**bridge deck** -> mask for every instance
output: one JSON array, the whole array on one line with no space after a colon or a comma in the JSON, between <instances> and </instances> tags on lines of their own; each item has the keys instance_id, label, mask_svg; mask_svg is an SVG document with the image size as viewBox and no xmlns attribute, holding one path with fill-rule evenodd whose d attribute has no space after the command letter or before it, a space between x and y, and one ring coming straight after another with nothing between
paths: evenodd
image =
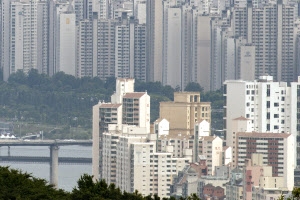
<instances>
[{"instance_id":1,"label":"bridge deck","mask_svg":"<svg viewBox=\"0 0 300 200\"><path fill-rule=\"evenodd\" d=\"M72 141L68 140L0 140L0 147L3 146L54 146L52 145L59 146L64 146L79 145L90 146L92 145L92 141L90 140L76 140Z\"/></svg>"},{"instance_id":2,"label":"bridge deck","mask_svg":"<svg viewBox=\"0 0 300 200\"><path fill-rule=\"evenodd\" d=\"M49 163L50 161L50 157L42 157L24 156L0 156L0 163L3 162L13 162L38 163ZM88 158L70 157L59 157L58 160L59 163L67 164L91 164L92 162L92 158Z\"/></svg>"}]
</instances>

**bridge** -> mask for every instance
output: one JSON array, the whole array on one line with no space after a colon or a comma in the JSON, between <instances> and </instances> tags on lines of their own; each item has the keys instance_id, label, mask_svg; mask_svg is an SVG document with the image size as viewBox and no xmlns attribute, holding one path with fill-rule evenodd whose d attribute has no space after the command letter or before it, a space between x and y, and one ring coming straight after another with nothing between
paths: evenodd
<instances>
[{"instance_id":1,"label":"bridge","mask_svg":"<svg viewBox=\"0 0 300 200\"><path fill-rule=\"evenodd\" d=\"M0 162L13 162L32 163L47 163L51 162L50 157L44 157L40 156L36 157L32 156L0 156ZM88 158L70 157L58 157L58 160L59 164L92 164L92 158Z\"/></svg>"},{"instance_id":2,"label":"bridge","mask_svg":"<svg viewBox=\"0 0 300 200\"><path fill-rule=\"evenodd\" d=\"M0 161L12 161L35 162L49 162L50 164L50 183L56 186L58 185L58 164L59 162L64 163L92 163L91 158L69 158L63 157L59 158L58 155L59 146L71 146L76 145L91 146L93 141L89 140L0 140L0 147L5 146L9 147L8 148L8 156L0 156ZM15 156L10 156L10 147L12 146L49 146L50 152L50 157L35 157Z\"/></svg>"},{"instance_id":3,"label":"bridge","mask_svg":"<svg viewBox=\"0 0 300 200\"><path fill-rule=\"evenodd\" d=\"M92 141L90 140L0 140L0 147L3 146L54 146L61 146L78 145L83 145L90 146L92 145Z\"/></svg>"}]
</instances>

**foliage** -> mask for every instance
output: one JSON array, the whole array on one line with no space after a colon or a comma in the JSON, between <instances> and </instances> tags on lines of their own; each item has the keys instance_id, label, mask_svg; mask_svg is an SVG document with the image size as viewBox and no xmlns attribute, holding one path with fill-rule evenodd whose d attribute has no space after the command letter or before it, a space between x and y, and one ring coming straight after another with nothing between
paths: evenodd
<instances>
[{"instance_id":1,"label":"foliage","mask_svg":"<svg viewBox=\"0 0 300 200\"><path fill-rule=\"evenodd\" d=\"M202 92L204 90L203 87L201 87L199 83L191 82L189 83L188 83L184 90L184 91L195 92Z\"/></svg>"},{"instance_id":2,"label":"foliage","mask_svg":"<svg viewBox=\"0 0 300 200\"><path fill-rule=\"evenodd\" d=\"M295 187L292 192L292 196L287 198L287 200L300 200L300 188L297 188ZM284 198L282 194L281 197L280 196L279 200L283 199L281 200L285 199Z\"/></svg>"},{"instance_id":3,"label":"foliage","mask_svg":"<svg viewBox=\"0 0 300 200\"><path fill-rule=\"evenodd\" d=\"M49 185L44 179L35 178L30 174L19 171L8 167L0 167L0 186L1 190L0 195L0 199L28 199L33 200L46 199L56 199L65 200L69 199L78 200L123 200L160 200L161 198L156 195L153 196L149 195L145 197L137 191L133 192L134 193L123 192L113 184L108 185L104 180L97 181L93 181L93 177L89 175L85 174L77 181L77 187L74 188L71 193L66 192L60 189L56 189L53 185ZM194 193L190 196L185 198L179 198L182 200L201 200ZM170 198L162 198L162 200L176 200L172 197Z\"/></svg>"},{"instance_id":4,"label":"foliage","mask_svg":"<svg viewBox=\"0 0 300 200\"><path fill-rule=\"evenodd\" d=\"M72 192L71 197L73 200L90 200L94 199L109 200L116 200L114 199L123 200L160 200L161 198L159 196L155 195L151 196L152 195L145 196L145 197L136 190L135 192L131 193L129 193L125 191L123 192L113 184L108 185L105 181L106 180L102 180L94 182L92 176L85 174L77 181L78 186L74 188ZM197 196L196 194L192 194L192 195L186 198L179 198L182 200L200 200ZM164 200L175 200L174 196L169 198L163 198L161 199Z\"/></svg>"},{"instance_id":5,"label":"foliage","mask_svg":"<svg viewBox=\"0 0 300 200\"><path fill-rule=\"evenodd\" d=\"M0 81L0 117L10 120L14 120L20 123L28 123L45 124L59 126L64 126L65 133L75 134L71 130L81 127L82 128L91 129L92 123L92 107L100 101L110 102L110 97L115 90L116 78L112 76L105 81L103 81L98 78L93 78L87 77L79 78L59 72L51 77L44 74L39 74L34 68L26 76L22 71L18 71L10 76L8 82ZM155 121L159 116L159 102L164 101L173 101L174 97L173 94L176 90L169 86L164 86L159 82L143 82L135 80L135 91L140 92L147 91L151 98L151 112L151 122ZM223 99L221 90L212 92L202 92L202 87L197 83L189 83L185 90L201 91L201 101L211 101L213 110L212 115L213 121L212 126L218 129L222 129L222 114L213 112L217 109L221 110L223 105ZM84 138L88 137L85 132Z\"/></svg>"},{"instance_id":6,"label":"foliage","mask_svg":"<svg viewBox=\"0 0 300 200\"><path fill-rule=\"evenodd\" d=\"M293 190L291 195L286 195L286 198L283 194L277 199L280 200L286 200L284 199L289 200L300 200L300 188L295 187Z\"/></svg>"},{"instance_id":7,"label":"foliage","mask_svg":"<svg viewBox=\"0 0 300 200\"><path fill-rule=\"evenodd\" d=\"M0 186L1 190L0 195L0 199L26 199L35 200L46 199L69 199L69 193L62 190L55 189L53 185L50 185L43 179L36 178L31 175L27 173L23 173L20 171L12 169L9 169L9 167L0 167Z\"/></svg>"},{"instance_id":8,"label":"foliage","mask_svg":"<svg viewBox=\"0 0 300 200\"><path fill-rule=\"evenodd\" d=\"M42 123L57 125L67 125L73 127L81 126L82 127L91 127L92 106L98 103L99 100L109 101L112 91L111 87L104 88L105 83L98 78L87 78L87 77L79 79L61 72L57 73L51 78L44 74L40 74L35 70L31 70L26 76L21 70L11 75L8 82L0 82L0 106L4 109L0 109L0 116L6 118L14 119L19 121Z\"/></svg>"}]
</instances>

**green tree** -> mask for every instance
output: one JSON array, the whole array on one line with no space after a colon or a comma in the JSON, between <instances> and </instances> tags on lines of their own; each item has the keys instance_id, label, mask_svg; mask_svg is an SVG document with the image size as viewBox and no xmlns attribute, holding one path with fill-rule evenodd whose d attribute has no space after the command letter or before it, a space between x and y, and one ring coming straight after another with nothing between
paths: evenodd
<instances>
[{"instance_id":1,"label":"green tree","mask_svg":"<svg viewBox=\"0 0 300 200\"><path fill-rule=\"evenodd\" d=\"M300 188L295 187L292 192L291 196L289 196L285 199L290 200L300 200ZM286 196L282 195L277 199L279 200L283 200L286 198L284 197Z\"/></svg>"},{"instance_id":2,"label":"green tree","mask_svg":"<svg viewBox=\"0 0 300 200\"><path fill-rule=\"evenodd\" d=\"M173 197L167 198L163 198L161 199L158 195L154 194L152 198L152 195L145 196L145 197L136 190L132 193L129 193L125 191L121 192L119 188L118 188L113 184L107 185L107 183L103 180L98 181L94 182L92 176L85 174L78 180L78 186L73 189L71 196L73 200L92 200L96 199L105 200L117 200L115 199L122 200L175 200L175 198ZM180 198L183 200L200 200L195 193L190 196L185 198Z\"/></svg>"},{"instance_id":3,"label":"green tree","mask_svg":"<svg viewBox=\"0 0 300 200\"><path fill-rule=\"evenodd\" d=\"M69 193L62 190L55 189L53 185L48 184L44 179L35 178L31 174L25 173L21 173L23 172L13 169L8 168L10 167L0 167L0 199L28 199L32 200L49 199L70 199Z\"/></svg>"},{"instance_id":4,"label":"green tree","mask_svg":"<svg viewBox=\"0 0 300 200\"><path fill-rule=\"evenodd\" d=\"M184 90L184 91L195 92L203 92L204 88L203 90L203 86L202 88L199 83L191 82L189 83L188 83Z\"/></svg>"}]
</instances>

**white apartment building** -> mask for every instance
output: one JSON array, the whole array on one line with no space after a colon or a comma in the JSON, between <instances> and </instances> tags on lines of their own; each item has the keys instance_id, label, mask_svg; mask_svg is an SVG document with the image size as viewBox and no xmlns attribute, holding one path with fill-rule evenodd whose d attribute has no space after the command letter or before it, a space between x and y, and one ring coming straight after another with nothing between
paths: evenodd
<instances>
[{"instance_id":1,"label":"white apartment building","mask_svg":"<svg viewBox=\"0 0 300 200\"><path fill-rule=\"evenodd\" d=\"M162 4L164 4L164 10L163 33L163 56L162 54L163 60L162 70L163 76L163 84L172 86L175 89L178 85L181 89L181 81L182 83L181 74L181 36L182 38L181 31L181 17L182 13L180 8L176 7L171 7L170 2L166 1Z\"/></svg>"},{"instance_id":2,"label":"white apartment building","mask_svg":"<svg viewBox=\"0 0 300 200\"><path fill-rule=\"evenodd\" d=\"M132 3L134 3L133 8L133 13L136 19L138 19L139 24L146 24L146 0L136 0Z\"/></svg>"},{"instance_id":3,"label":"white apartment building","mask_svg":"<svg viewBox=\"0 0 300 200\"><path fill-rule=\"evenodd\" d=\"M225 102L224 111L225 115L224 120L226 134L225 138L228 146L233 146L233 142L232 138L234 130L233 129L234 124L232 120L241 116L248 119L250 124L247 129L250 131L254 131L264 133L270 132L271 133L291 133L296 141L296 136L300 133L297 129L299 122L298 114L297 116L298 108L297 102L299 96L297 92L300 87L300 81L292 83L290 87L286 82L273 82L273 78L270 76L261 76L259 80L255 81L229 80L224 82L224 94Z\"/></svg>"},{"instance_id":4,"label":"white apartment building","mask_svg":"<svg viewBox=\"0 0 300 200\"><path fill-rule=\"evenodd\" d=\"M126 93L123 97L123 109L122 114L123 112L123 118L122 122L123 124L134 125L142 127L146 127L148 134L150 131L150 96L146 93L148 92L134 92L132 93Z\"/></svg>"},{"instance_id":5,"label":"white apartment building","mask_svg":"<svg viewBox=\"0 0 300 200\"><path fill-rule=\"evenodd\" d=\"M48 28L49 21L48 14L49 16L48 7L48 2L45 0L43 1L39 1L37 5L37 17L38 15L37 22L37 50L38 54L37 59L37 68L40 74L41 73L48 74L48 47L49 49L48 40L49 35Z\"/></svg>"},{"instance_id":6,"label":"white apartment building","mask_svg":"<svg viewBox=\"0 0 300 200\"><path fill-rule=\"evenodd\" d=\"M115 27L118 22L117 21L112 19L106 20L105 19L101 20L95 20L94 18L94 30L93 28L94 34L93 40L94 44L93 51L94 52L93 57L94 59L93 64L93 68L97 68L97 76L104 80L110 77L115 76Z\"/></svg>"},{"instance_id":7,"label":"white apartment building","mask_svg":"<svg viewBox=\"0 0 300 200\"><path fill-rule=\"evenodd\" d=\"M134 32L134 24L132 23L127 24L121 24L116 26L115 51L115 77L124 78L133 78L134 70L133 53L134 49L134 38L133 40Z\"/></svg>"},{"instance_id":8,"label":"white apartment building","mask_svg":"<svg viewBox=\"0 0 300 200\"><path fill-rule=\"evenodd\" d=\"M128 20L128 22L126 18L126 22L122 24L116 26L115 51L116 51L115 56L115 76L121 78L134 78L142 81L146 81L146 26L143 24L138 24L138 21L134 20Z\"/></svg>"},{"instance_id":9,"label":"white apartment building","mask_svg":"<svg viewBox=\"0 0 300 200\"><path fill-rule=\"evenodd\" d=\"M103 144L103 133L109 131L109 125L114 124L116 125L115 130L120 131L124 131L121 127L122 124L132 125L136 126L141 127L143 134L148 134L150 131L150 98L148 94L143 92L139 93L134 91L134 79L120 79L122 78L116 80L116 91L111 97L111 103L100 102L93 107L93 170L93 174L95 178L102 178L102 174L98 173L103 171L104 164L103 157L104 148Z\"/></svg>"},{"instance_id":10,"label":"white apartment building","mask_svg":"<svg viewBox=\"0 0 300 200\"><path fill-rule=\"evenodd\" d=\"M26 73L32 68L37 69L37 2L29 1L12 1L11 4L11 33L10 38L11 36L10 50L11 48L10 55L10 73L16 72L18 70L22 70Z\"/></svg>"},{"instance_id":11,"label":"white apartment building","mask_svg":"<svg viewBox=\"0 0 300 200\"><path fill-rule=\"evenodd\" d=\"M92 19L93 15L93 0L73 0L75 1L71 3L73 3L76 16L76 26L80 24L78 23L82 20L88 19Z\"/></svg>"},{"instance_id":12,"label":"white apartment building","mask_svg":"<svg viewBox=\"0 0 300 200\"><path fill-rule=\"evenodd\" d=\"M162 118L157 119L153 124L154 124L154 130L153 132L158 135L158 137L162 136L163 135L168 135L169 133L169 123L166 119Z\"/></svg>"},{"instance_id":13,"label":"white apartment building","mask_svg":"<svg viewBox=\"0 0 300 200\"><path fill-rule=\"evenodd\" d=\"M157 144L157 152L172 152L173 157L180 157L187 156L192 149L193 147L193 140L191 136L184 135L182 134L178 134L177 136L171 135L160 135L162 136L158 137Z\"/></svg>"},{"instance_id":14,"label":"white apartment building","mask_svg":"<svg viewBox=\"0 0 300 200\"><path fill-rule=\"evenodd\" d=\"M49 1L48 5L49 19L48 29L49 33L48 50L48 58L49 56L48 65L48 74L51 76L57 72L59 71L59 49L60 43L59 45L60 30L59 32L60 24L60 20L59 22L60 17L60 13L66 12L67 11L69 6L69 2L65 1Z\"/></svg>"},{"instance_id":15,"label":"white apartment building","mask_svg":"<svg viewBox=\"0 0 300 200\"><path fill-rule=\"evenodd\" d=\"M79 21L77 43L77 49L76 53L77 57L76 64L76 76L79 77L83 77L87 76L89 77L93 77L97 76L97 69L94 69L93 62L94 61L93 56L93 38L94 40L93 33L93 21L91 20L86 19L86 20Z\"/></svg>"},{"instance_id":16,"label":"white apartment building","mask_svg":"<svg viewBox=\"0 0 300 200\"><path fill-rule=\"evenodd\" d=\"M76 16L74 12L73 8L70 4L67 11L62 13L60 13L59 18L59 59L58 71L62 71L66 73L67 74L75 76L76 70L76 62L75 64L76 58Z\"/></svg>"},{"instance_id":17,"label":"white apartment building","mask_svg":"<svg viewBox=\"0 0 300 200\"><path fill-rule=\"evenodd\" d=\"M177 174L191 159L185 158L173 158L171 153L156 153L156 134L152 134L152 136L145 135L145 128L143 133L139 127L125 125L119 133L112 131L103 134L103 143L104 147L103 152L103 166L102 177L109 183L115 183L117 187L128 192L133 192L137 189L144 196L151 194L151 195L156 194L161 197L170 197L170 188L172 176ZM125 126L129 129L124 130ZM149 143L146 139L150 139Z\"/></svg>"},{"instance_id":18,"label":"white apartment building","mask_svg":"<svg viewBox=\"0 0 300 200\"><path fill-rule=\"evenodd\" d=\"M207 160L206 159L207 169L207 174L211 175L215 175L215 167L218 166L222 166L222 160L223 144L223 140L220 138L216 136L208 136L196 137L196 134L194 137L194 146L196 146L196 150L194 154L194 159L195 157L197 158L196 162L200 161L199 160L199 156L205 156Z\"/></svg>"},{"instance_id":19,"label":"white apartment building","mask_svg":"<svg viewBox=\"0 0 300 200\"><path fill-rule=\"evenodd\" d=\"M134 83L135 81L136 80L127 78L128 79L122 78L118 78L116 81L116 89L115 93L111 96L111 102L113 103L117 103L122 104L123 100L123 96L127 93L133 93L134 91Z\"/></svg>"},{"instance_id":20,"label":"white apartment building","mask_svg":"<svg viewBox=\"0 0 300 200\"><path fill-rule=\"evenodd\" d=\"M163 62L162 58L163 44L163 5L161 0L153 0L151 1L146 1L146 6L147 12L146 10L147 38L147 81L157 81L162 82L162 66Z\"/></svg>"}]
</instances>

